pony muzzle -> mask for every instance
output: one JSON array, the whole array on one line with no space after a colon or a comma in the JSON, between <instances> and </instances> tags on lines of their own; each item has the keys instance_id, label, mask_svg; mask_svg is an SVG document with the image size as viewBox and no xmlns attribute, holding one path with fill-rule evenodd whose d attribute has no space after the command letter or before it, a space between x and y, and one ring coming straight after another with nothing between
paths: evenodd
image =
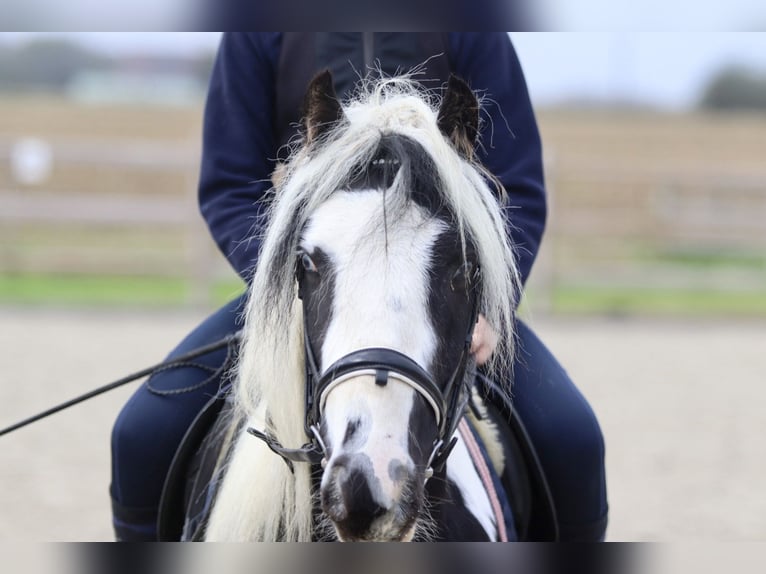
<instances>
[{"instance_id":1,"label":"pony muzzle","mask_svg":"<svg viewBox=\"0 0 766 574\"><path fill-rule=\"evenodd\" d=\"M394 541L406 539L420 513L424 494L426 452L421 461L417 450L412 450L411 414L418 404L419 412L428 416L427 407L418 402L419 393L393 375L384 386L373 370L349 373L328 386L322 397L322 434L327 446L328 457L321 481L320 500L323 512L332 522L340 540L359 540ZM436 427L430 423L431 432L436 434ZM434 440L432 435L423 440Z\"/></svg>"},{"instance_id":2,"label":"pony muzzle","mask_svg":"<svg viewBox=\"0 0 766 574\"><path fill-rule=\"evenodd\" d=\"M397 541L408 540L418 516L423 490L416 487L418 479L402 462L398 471L400 478L393 492L383 487L381 479L375 473L369 458L364 454L341 455L329 461L320 492L322 510L332 522L340 541Z\"/></svg>"}]
</instances>

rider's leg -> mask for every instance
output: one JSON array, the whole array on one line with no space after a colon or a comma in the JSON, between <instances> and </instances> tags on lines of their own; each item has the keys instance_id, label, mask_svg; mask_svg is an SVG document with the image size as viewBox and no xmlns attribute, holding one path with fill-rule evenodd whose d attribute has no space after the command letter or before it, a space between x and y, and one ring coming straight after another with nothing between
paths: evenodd
<instances>
[{"instance_id":1,"label":"rider's leg","mask_svg":"<svg viewBox=\"0 0 766 574\"><path fill-rule=\"evenodd\" d=\"M114 528L118 540L156 540L156 525L158 508L165 477L177 448L190 423L219 388L225 369L221 369L227 355L227 349L223 348L193 360L193 364L158 372L139 388L122 410L115 424L112 435L112 477L111 490ZM201 346L212 343L240 329L244 300L244 296L229 303L203 322L170 353L169 358L179 356Z\"/></svg>"},{"instance_id":2,"label":"rider's leg","mask_svg":"<svg viewBox=\"0 0 766 574\"><path fill-rule=\"evenodd\" d=\"M557 511L562 541L597 541L603 539L607 523L607 506L604 460L604 442L596 417L585 399L575 386L565 371L545 346L527 326L518 322L518 350L514 368L513 403L533 442L547 477Z\"/></svg>"}]
</instances>

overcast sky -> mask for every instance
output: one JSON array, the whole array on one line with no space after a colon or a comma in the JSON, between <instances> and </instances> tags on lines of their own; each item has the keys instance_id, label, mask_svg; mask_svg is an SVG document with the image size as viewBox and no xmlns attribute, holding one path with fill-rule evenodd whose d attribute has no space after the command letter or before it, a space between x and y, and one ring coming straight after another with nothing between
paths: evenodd
<instances>
[{"instance_id":1,"label":"overcast sky","mask_svg":"<svg viewBox=\"0 0 766 574\"><path fill-rule=\"evenodd\" d=\"M629 32L579 33L511 33L512 38L522 62L533 99L539 107L569 100L631 100L670 109L682 109L695 104L700 92L713 74L726 64L737 63L766 71L766 33L747 33L673 32L641 33ZM182 54L214 50L220 37L218 33L70 33L65 35L96 49L115 54L138 52ZM2 33L0 41L19 42L29 38L28 34Z\"/></svg>"},{"instance_id":2,"label":"overcast sky","mask_svg":"<svg viewBox=\"0 0 766 574\"><path fill-rule=\"evenodd\" d=\"M624 33L511 33L522 63L533 99L540 105L574 99L633 100L672 109L679 109L695 104L700 92L714 74L724 66L731 64L747 65L766 74L766 33Z\"/></svg>"},{"instance_id":3,"label":"overcast sky","mask_svg":"<svg viewBox=\"0 0 766 574\"><path fill-rule=\"evenodd\" d=\"M766 4L761 0L535 0L535 4L544 7L546 29L580 31L706 31L766 31Z\"/></svg>"}]
</instances>

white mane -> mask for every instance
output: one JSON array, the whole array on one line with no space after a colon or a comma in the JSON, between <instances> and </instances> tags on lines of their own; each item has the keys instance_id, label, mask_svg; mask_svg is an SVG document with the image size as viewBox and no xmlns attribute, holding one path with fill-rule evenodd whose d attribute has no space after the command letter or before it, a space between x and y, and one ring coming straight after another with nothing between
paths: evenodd
<instances>
[{"instance_id":1,"label":"white mane","mask_svg":"<svg viewBox=\"0 0 766 574\"><path fill-rule=\"evenodd\" d=\"M270 433L285 447L296 448L308 441L304 431L304 359L302 309L296 296L295 255L302 229L313 212L349 179L350 170L363 168L373 159L382 133L402 134L418 143L430 156L436 168L441 199L455 217L462 238L469 235L476 246L483 283L480 310L499 333L499 343L491 367L501 370L510 365L513 349L513 313L519 288L519 279L502 212L490 188L484 170L460 157L437 127L437 102L429 101L413 82L405 79L389 79L372 84L343 107L347 121L342 121L320 141L294 152L274 193L258 265L250 289L236 388L237 419ZM274 540L303 541L312 539L312 497L308 465L296 464L294 476L283 461L258 440L243 433L234 439L234 450L207 529L208 540Z\"/></svg>"}]
</instances>

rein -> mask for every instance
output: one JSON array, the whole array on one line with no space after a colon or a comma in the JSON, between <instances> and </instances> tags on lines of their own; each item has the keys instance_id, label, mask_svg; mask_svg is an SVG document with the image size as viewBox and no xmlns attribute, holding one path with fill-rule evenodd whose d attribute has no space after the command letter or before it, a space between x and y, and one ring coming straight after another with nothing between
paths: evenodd
<instances>
[{"instance_id":1,"label":"rein","mask_svg":"<svg viewBox=\"0 0 766 574\"><path fill-rule=\"evenodd\" d=\"M184 366L188 361L224 347L228 347L229 351L227 358L231 356L232 350L239 344L241 337L241 330L210 344L195 349L183 355L156 364L74 398L0 430L0 437L61 411L136 380L170 368Z\"/></svg>"},{"instance_id":2,"label":"rein","mask_svg":"<svg viewBox=\"0 0 766 574\"><path fill-rule=\"evenodd\" d=\"M327 397L332 390L358 376L365 375L374 376L376 385L385 386L390 378L406 384L423 397L433 411L439 431L427 463L426 479L442 469L457 440L454 435L468 402L463 385L474 327L478 319L478 298L475 289L472 293L472 312L458 364L442 390L433 377L412 359L404 354L389 348L365 348L354 351L340 358L321 374L309 339L304 305L304 343L306 368L305 387L305 413L304 430L310 441L296 449L285 448L273 436L251 427L247 429L248 433L264 441L271 450L283 458L290 470L294 473L294 463L326 464L327 451L319 430L323 410Z\"/></svg>"}]
</instances>

